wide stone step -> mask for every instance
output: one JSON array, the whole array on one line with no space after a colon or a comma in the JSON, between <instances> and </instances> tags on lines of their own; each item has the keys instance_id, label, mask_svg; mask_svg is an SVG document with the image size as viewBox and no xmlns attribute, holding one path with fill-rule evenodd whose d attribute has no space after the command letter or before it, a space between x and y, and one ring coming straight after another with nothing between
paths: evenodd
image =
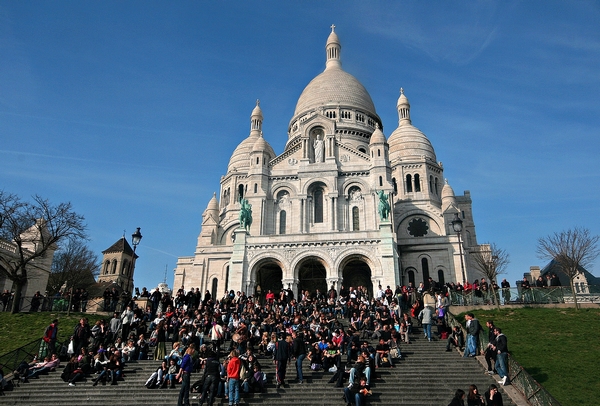
<instances>
[{"instance_id":1,"label":"wide stone step","mask_svg":"<svg viewBox=\"0 0 600 406\"><path fill-rule=\"evenodd\" d=\"M369 404L376 405L436 406L448 404L457 388L468 389L469 384L476 384L482 393L495 380L487 375L479 362L471 358L462 358L457 351L445 352L446 342L441 340L427 341L417 332L412 338L413 343L401 345L402 359L395 360L396 368L378 368L372 380L373 396L369 397ZM0 400L1 405L58 406L66 405L105 406L109 404L136 405L176 405L179 392L179 385L174 389L146 389L144 383L160 364L157 360L131 361L125 368L125 379L116 385L92 386L93 375L71 388L61 380L59 371L44 375L7 393ZM281 405L285 403L300 405L330 405L342 404L343 389L328 383L333 373L310 371L308 360L304 364L305 384L299 385L292 380L282 388L277 389L274 383L275 369L271 359L258 359L269 378L265 393L242 395L241 403L252 405ZM295 375L294 364L288 364L287 377L293 379ZM228 405L227 399L217 399L215 405ZM197 393L190 396L193 405L198 405ZM515 405L504 394L505 405ZM202 375L198 373L192 375L192 383ZM370 340L373 346L376 341Z\"/></svg>"}]
</instances>

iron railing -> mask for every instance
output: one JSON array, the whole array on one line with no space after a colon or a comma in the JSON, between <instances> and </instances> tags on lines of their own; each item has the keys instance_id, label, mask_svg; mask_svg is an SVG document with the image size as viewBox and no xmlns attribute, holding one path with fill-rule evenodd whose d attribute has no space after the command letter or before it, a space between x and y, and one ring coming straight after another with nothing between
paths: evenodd
<instances>
[{"instance_id":1,"label":"iron railing","mask_svg":"<svg viewBox=\"0 0 600 406\"><path fill-rule=\"evenodd\" d=\"M46 342L42 338L38 338L14 350L0 356L0 365L6 375L12 374L22 362L31 363L34 359L43 360L45 356L50 356ZM57 341L55 345L55 351L63 361L66 360L66 353L69 340L61 343Z\"/></svg>"},{"instance_id":2,"label":"iron railing","mask_svg":"<svg viewBox=\"0 0 600 406\"><path fill-rule=\"evenodd\" d=\"M84 302L80 301L76 303L69 303L69 297L40 297L37 301L31 296L20 297L19 311L24 312L44 312L65 313L69 311L69 306L71 312L92 312L92 313L105 311L110 312L116 311L119 312L123 310L123 302L120 298L114 307L112 302L105 303L103 298L95 298ZM9 312L12 310L13 298L12 295L8 301L0 303L0 311Z\"/></svg>"},{"instance_id":3,"label":"iron railing","mask_svg":"<svg viewBox=\"0 0 600 406\"><path fill-rule=\"evenodd\" d=\"M509 353L508 358L509 379L512 386L523 395L530 405L535 406L560 406L560 403L541 385L536 381ZM451 313L447 313L447 324L452 328L457 325L461 327L466 338L466 332L464 328ZM478 353L485 349L489 343L487 334L482 333L479 337L478 346L479 344Z\"/></svg>"},{"instance_id":4,"label":"iron railing","mask_svg":"<svg viewBox=\"0 0 600 406\"><path fill-rule=\"evenodd\" d=\"M452 305L456 306L467 305L465 306L487 304L494 305L498 303L505 305L513 304L517 305L530 304L543 304L574 303L572 287L558 287L538 288L534 287L527 289L523 289L519 287L500 289L492 293L491 289L486 292L478 291L462 292L464 291L450 291L450 300ZM576 294L578 303L600 303L600 286L596 285L584 285L582 286L576 286Z\"/></svg>"}]
</instances>

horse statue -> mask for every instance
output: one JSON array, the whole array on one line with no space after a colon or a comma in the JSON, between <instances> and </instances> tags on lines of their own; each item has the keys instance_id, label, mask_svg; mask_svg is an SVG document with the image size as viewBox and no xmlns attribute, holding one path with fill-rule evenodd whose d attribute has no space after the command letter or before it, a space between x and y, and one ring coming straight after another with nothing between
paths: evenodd
<instances>
[{"instance_id":1,"label":"horse statue","mask_svg":"<svg viewBox=\"0 0 600 406\"><path fill-rule=\"evenodd\" d=\"M390 205L388 199L388 197L383 190L376 192L379 198L378 207L378 211L380 218L380 220L387 220L390 213Z\"/></svg>"},{"instance_id":2,"label":"horse statue","mask_svg":"<svg viewBox=\"0 0 600 406\"><path fill-rule=\"evenodd\" d=\"M252 206L247 199L242 198L240 201L241 206L239 216L240 226L249 232L250 227L252 223Z\"/></svg>"}]
</instances>

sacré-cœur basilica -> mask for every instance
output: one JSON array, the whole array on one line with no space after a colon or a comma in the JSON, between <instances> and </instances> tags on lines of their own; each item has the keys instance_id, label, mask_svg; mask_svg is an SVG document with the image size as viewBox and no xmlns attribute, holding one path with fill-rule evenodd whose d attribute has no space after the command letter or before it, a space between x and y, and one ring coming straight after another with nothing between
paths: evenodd
<instances>
[{"instance_id":1,"label":"sacr\u00e9-c\u0153ur basilica","mask_svg":"<svg viewBox=\"0 0 600 406\"><path fill-rule=\"evenodd\" d=\"M220 196L212 196L202 216L202 224L194 255L178 258L173 287L198 288L220 298L225 290L243 291L250 295L291 288L296 298L301 290L326 292L330 288L365 286L372 293L379 287L426 283L431 276L437 283L460 282L477 278L466 253L478 249L469 191L458 197L444 179L442 166L429 139L411 122L409 101L402 90L397 103L399 124L387 138L382 131L383 126L368 91L356 78L342 69L340 40L332 28L326 44L326 68L308 84L299 98L288 128L288 138L283 152L277 155L262 134L263 113L258 102L250 114L250 133L234 150L221 183ZM462 221L461 250L458 236L451 225L457 216Z\"/></svg>"}]
</instances>

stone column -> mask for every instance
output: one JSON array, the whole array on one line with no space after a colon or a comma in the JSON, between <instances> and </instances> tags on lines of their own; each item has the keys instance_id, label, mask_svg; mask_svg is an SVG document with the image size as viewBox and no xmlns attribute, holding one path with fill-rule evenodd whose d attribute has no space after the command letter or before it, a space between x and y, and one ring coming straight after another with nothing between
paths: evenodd
<instances>
[{"instance_id":1,"label":"stone column","mask_svg":"<svg viewBox=\"0 0 600 406\"><path fill-rule=\"evenodd\" d=\"M397 244L394 238L392 224L387 220L382 220L379 226L379 232L381 240L379 246L382 269L377 272L372 272L372 280L374 288L379 283L383 286L389 285L394 287L400 283L400 272L398 262Z\"/></svg>"},{"instance_id":2,"label":"stone column","mask_svg":"<svg viewBox=\"0 0 600 406\"><path fill-rule=\"evenodd\" d=\"M247 253L246 244L246 240L248 233L245 229L239 228L234 231L235 239L232 256L231 255L228 280L228 290L243 290L247 287L245 285L247 270L247 264L246 257Z\"/></svg>"}]
</instances>

